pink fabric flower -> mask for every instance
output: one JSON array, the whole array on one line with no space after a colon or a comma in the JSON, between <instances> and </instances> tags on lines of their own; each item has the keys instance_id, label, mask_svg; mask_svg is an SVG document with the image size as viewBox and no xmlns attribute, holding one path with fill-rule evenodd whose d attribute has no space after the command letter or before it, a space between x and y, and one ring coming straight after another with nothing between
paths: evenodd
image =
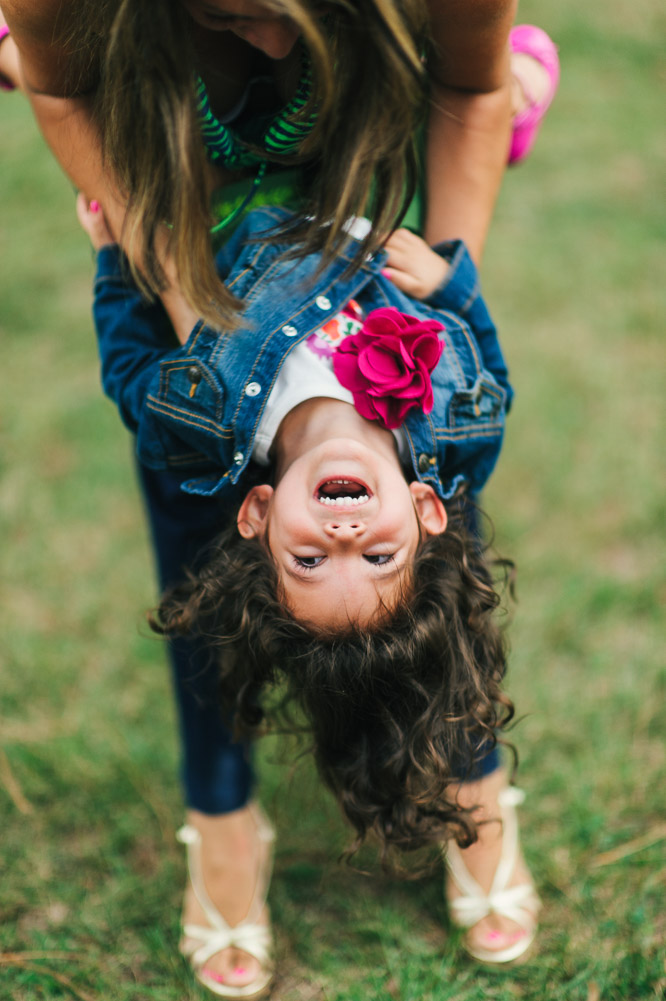
<instances>
[{"instance_id":1,"label":"pink fabric flower","mask_svg":"<svg viewBox=\"0 0 666 1001\"><path fill-rule=\"evenodd\" d=\"M412 407L420 407L426 415L433 410L433 396L430 375L440 359L444 344L437 334L445 327L436 320L422 320L401 312L393 307L376 309L368 314L362 329L356 334L347 338L340 344L333 360L334 371L341 385L352 392L355 407L361 416L370 420L377 420L387 429L399 428Z\"/></svg>"}]
</instances>

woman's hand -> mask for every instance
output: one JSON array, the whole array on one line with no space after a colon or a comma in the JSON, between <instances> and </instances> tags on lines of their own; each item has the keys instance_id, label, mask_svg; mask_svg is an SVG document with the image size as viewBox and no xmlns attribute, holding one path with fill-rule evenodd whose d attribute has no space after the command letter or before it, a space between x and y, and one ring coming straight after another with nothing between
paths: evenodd
<instances>
[{"instance_id":1,"label":"woman's hand","mask_svg":"<svg viewBox=\"0 0 666 1001\"><path fill-rule=\"evenodd\" d=\"M425 300L439 287L445 278L449 267L448 263L433 250L428 245L423 239L407 229L399 229L393 232L384 245L384 249L388 254L387 265L383 272L402 291L416 299Z\"/></svg>"}]
</instances>

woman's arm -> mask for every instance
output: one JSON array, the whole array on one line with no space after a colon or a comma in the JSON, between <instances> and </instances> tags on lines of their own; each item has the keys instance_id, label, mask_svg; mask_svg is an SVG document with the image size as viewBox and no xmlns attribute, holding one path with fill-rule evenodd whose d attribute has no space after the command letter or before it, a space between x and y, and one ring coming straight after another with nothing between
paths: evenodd
<instances>
[{"instance_id":1,"label":"woman's arm","mask_svg":"<svg viewBox=\"0 0 666 1001\"><path fill-rule=\"evenodd\" d=\"M78 53L76 41L80 35L83 19L90 14L87 5L77 0L2 0L0 19L4 19L10 28L11 35L21 54L23 78L27 93L50 95L56 97L78 96L91 90L96 83L94 63L87 53Z\"/></svg>"},{"instance_id":2,"label":"woman's arm","mask_svg":"<svg viewBox=\"0 0 666 1001\"><path fill-rule=\"evenodd\" d=\"M447 239L464 239L476 263L480 261L506 162L511 128L511 107L508 38L516 12L517 0L429 0L433 46L433 53L428 66L431 89L431 101L426 159L427 191L426 240L432 245Z\"/></svg>"},{"instance_id":3,"label":"woman's arm","mask_svg":"<svg viewBox=\"0 0 666 1001\"><path fill-rule=\"evenodd\" d=\"M60 98L42 94L32 94L31 101L35 115L46 140L63 169L80 191L84 192L89 200L96 200L102 205L108 225L114 237L135 260L141 261L141 248L135 243L130 247L123 238L127 203L113 182L113 177L103 166L100 139L91 117L87 98ZM169 232L165 229L161 237L163 247L162 258L169 285L161 292L160 297L181 343L185 342L198 317L189 306L178 289L174 268L166 250Z\"/></svg>"},{"instance_id":4,"label":"woman's arm","mask_svg":"<svg viewBox=\"0 0 666 1001\"><path fill-rule=\"evenodd\" d=\"M141 248L135 243L129 246L124 238L124 225L126 214L126 201L113 183L113 179L108 170L103 167L100 139L93 123L86 98L61 98L40 94L32 94L31 101L34 112L45 139L65 172L80 191L84 192L89 200L96 200L102 205L108 225L115 239L135 261L141 261ZM162 251L161 256L169 284L160 294L160 298L170 318L179 341L184 344L198 318L178 289L174 266L166 250L169 232L165 229L161 235Z\"/></svg>"},{"instance_id":5,"label":"woman's arm","mask_svg":"<svg viewBox=\"0 0 666 1001\"><path fill-rule=\"evenodd\" d=\"M20 53L22 86L30 100L35 117L48 145L63 169L77 188L102 205L110 229L116 240L121 240L126 212L126 201L103 166L100 139L92 120L89 93L96 84L91 60L81 66L69 50L67 39L76 38L77 22L85 13L86 5L74 0L2 0L2 12ZM184 344L198 316L188 305L178 289L173 268L165 251L163 257L169 285L160 296L180 341ZM140 260L140 248L124 246L135 260ZM165 246L169 235L165 230L163 238Z\"/></svg>"},{"instance_id":6,"label":"woman's arm","mask_svg":"<svg viewBox=\"0 0 666 1001\"><path fill-rule=\"evenodd\" d=\"M77 29L77 21L86 13L86 5L78 0L2 0L0 19L6 21L11 33L8 41L18 49L20 85L30 101L35 117L48 144L65 172L79 189L103 204L110 229L117 239L123 217L122 200L109 184L103 170L99 136L92 122L89 97L97 82L93 74L94 60L87 56L82 61L72 50Z\"/></svg>"},{"instance_id":7,"label":"woman's arm","mask_svg":"<svg viewBox=\"0 0 666 1001\"><path fill-rule=\"evenodd\" d=\"M427 212L425 235L431 245L447 238L464 238L476 260L480 259L506 160L511 119L507 39L515 12L516 0L429 0L433 45L429 71L433 90L427 149ZM91 124L86 96L67 92L67 44L53 39L67 39L67 21L82 15L85 5L73 0L3 0L3 10L20 50L25 82L38 123L61 165L80 189L102 203L114 235L119 236L125 209L124 201L109 183L102 168L99 140ZM195 317L178 291L170 288L162 299L180 336L187 336ZM94 84L81 72L77 76L82 87Z\"/></svg>"}]
</instances>

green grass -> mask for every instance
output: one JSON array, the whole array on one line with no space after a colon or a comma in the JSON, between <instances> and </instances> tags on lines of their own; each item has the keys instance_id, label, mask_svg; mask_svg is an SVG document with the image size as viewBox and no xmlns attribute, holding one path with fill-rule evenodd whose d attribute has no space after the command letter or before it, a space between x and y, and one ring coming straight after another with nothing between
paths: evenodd
<instances>
[{"instance_id":1,"label":"green grass","mask_svg":"<svg viewBox=\"0 0 666 1001\"><path fill-rule=\"evenodd\" d=\"M565 0L557 5L523 4L521 19L546 23L561 44L563 85L531 162L507 176L484 267L485 289L501 328L517 391L504 454L486 497L501 550L517 559L520 601L513 615L510 690L522 718L513 735L521 756L521 782L530 794L522 812L524 847L545 903L537 953L523 967L492 973L466 960L446 920L439 877L407 884L351 871L336 862L348 833L305 758L293 769L280 762L286 753L270 741L261 749L263 798L280 831L272 899L281 977L273 996L280 1001L595 1001L636 1001L663 997L666 983L665 764L664 505L663 364L665 236L662 23L656 4L615 0L597 7ZM154 599L150 560L126 435L100 390L89 310L92 261L75 221L72 192L51 161L19 96L3 95L2 108L0 295L3 389L0 399L0 664L0 1001L60 998L178 1001L205 997L177 955L178 913L185 871L172 835L181 818L174 713L160 644L143 623L142 612Z\"/></svg>"}]
</instances>

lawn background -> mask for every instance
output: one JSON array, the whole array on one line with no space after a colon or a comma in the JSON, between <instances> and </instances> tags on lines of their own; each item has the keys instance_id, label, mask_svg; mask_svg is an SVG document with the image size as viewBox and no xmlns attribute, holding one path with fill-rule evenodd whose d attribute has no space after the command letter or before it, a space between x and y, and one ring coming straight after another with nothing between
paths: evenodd
<instances>
[{"instance_id":1,"label":"lawn background","mask_svg":"<svg viewBox=\"0 0 666 1001\"><path fill-rule=\"evenodd\" d=\"M495 522L499 548L519 564L519 602L514 615L509 689L524 719L513 734L521 755L520 782L529 793L522 815L525 849L545 904L537 955L524 967L494 974L466 960L446 924L439 876L412 885L358 874L335 863L347 832L305 760L294 771L279 764L275 744L263 747L263 798L280 831L272 897L281 977L273 996L281 1001L467 1001L523 999L538 1001L633 1001L664 996L666 939L664 702L664 454L665 177L663 15L650 0L609 0L602 6L562 0L557 4L523 3L520 19L546 25L561 46L563 84L531 162L507 175L484 265L485 291L499 323L517 392L504 454L484 502ZM177 954L178 908L185 873L172 835L181 818L174 716L160 644L143 625L142 612L154 599L149 553L130 458L131 444L100 389L89 307L93 263L75 220L72 191L48 155L20 95L0 95L0 330L3 358L0 403L0 846L0 1001L58 998L179 1001L204 997Z\"/></svg>"}]
</instances>

